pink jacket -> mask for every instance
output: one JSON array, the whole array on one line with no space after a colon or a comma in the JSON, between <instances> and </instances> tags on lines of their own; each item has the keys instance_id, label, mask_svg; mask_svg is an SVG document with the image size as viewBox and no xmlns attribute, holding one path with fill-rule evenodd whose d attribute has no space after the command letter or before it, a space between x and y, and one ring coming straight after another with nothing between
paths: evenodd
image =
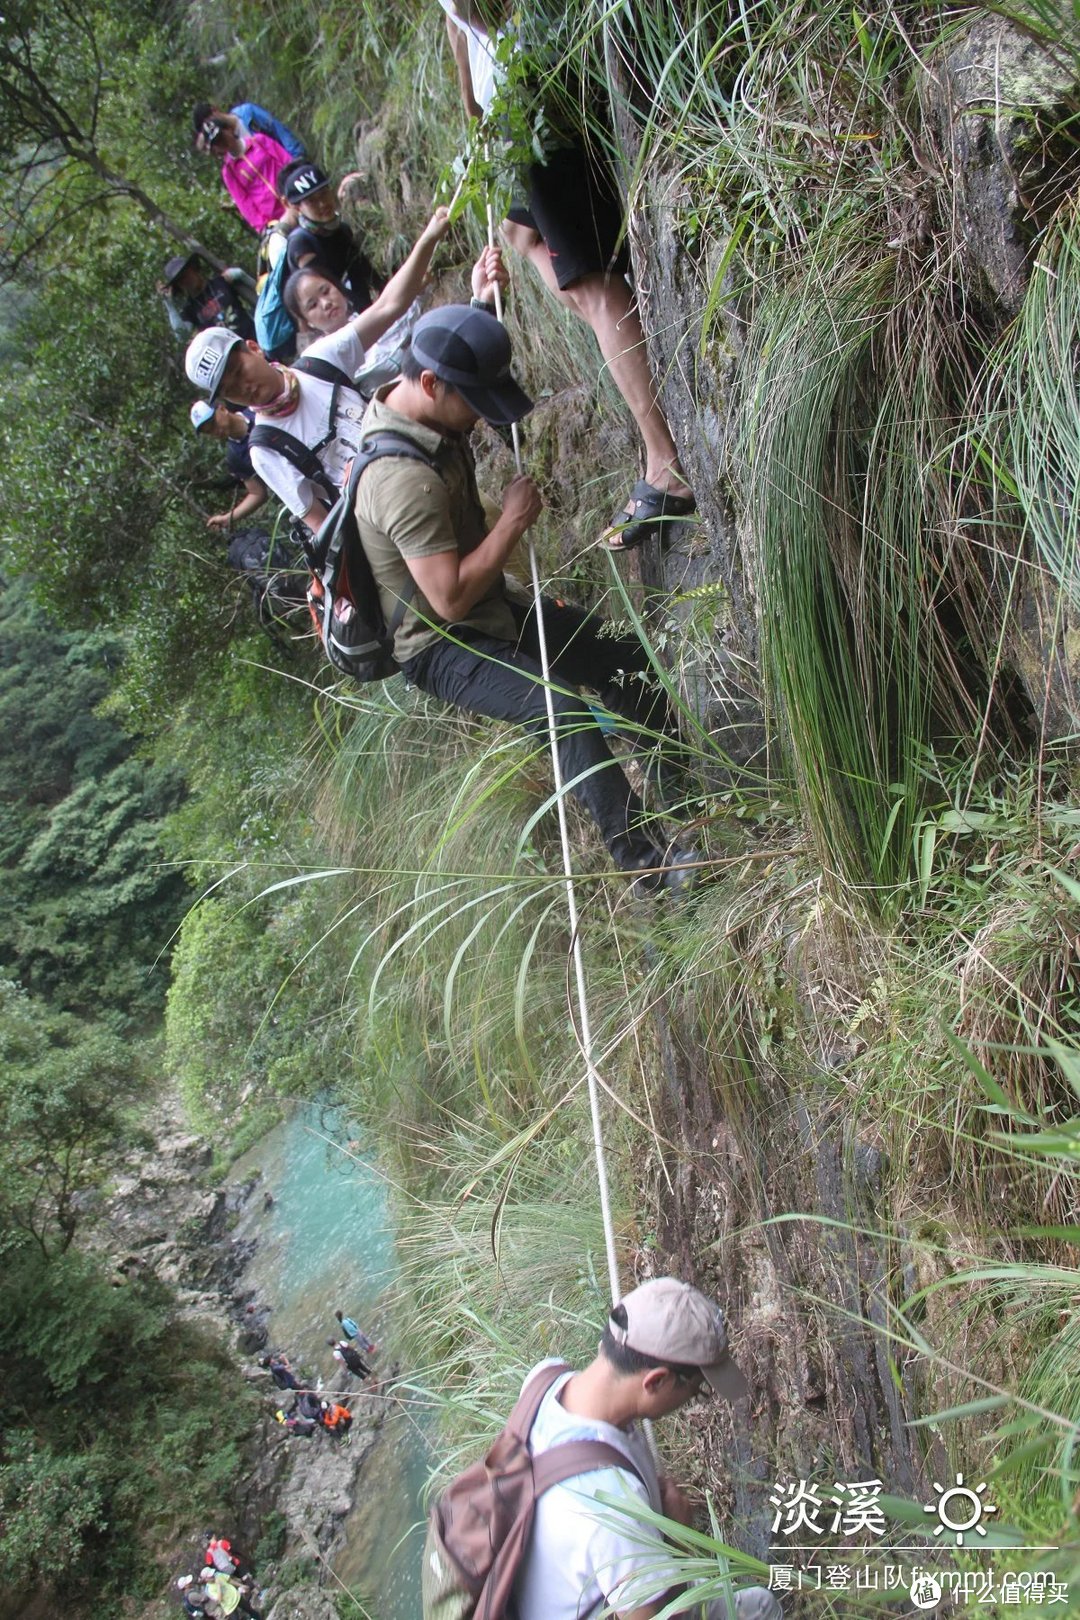
<instances>
[{"instance_id":1,"label":"pink jacket","mask_svg":"<svg viewBox=\"0 0 1080 1620\"><path fill-rule=\"evenodd\" d=\"M284 205L277 192L276 183L279 171L293 160L289 153L269 135L257 133L247 137L245 152L241 157L227 156L222 165L222 179L242 217L256 233L261 233L270 221L279 217Z\"/></svg>"}]
</instances>

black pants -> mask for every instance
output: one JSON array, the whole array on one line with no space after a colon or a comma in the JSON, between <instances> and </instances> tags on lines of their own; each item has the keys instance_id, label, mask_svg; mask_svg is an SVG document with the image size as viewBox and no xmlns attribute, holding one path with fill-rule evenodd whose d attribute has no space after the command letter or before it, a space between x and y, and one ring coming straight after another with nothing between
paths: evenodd
<instances>
[{"instance_id":1,"label":"black pants","mask_svg":"<svg viewBox=\"0 0 1080 1620\"><path fill-rule=\"evenodd\" d=\"M642 748L652 746L657 732L671 733L671 719L663 693L632 677L650 668L646 651L636 636L601 635L605 621L576 607L545 598L543 611L551 673L560 767L565 784L594 819L616 864L625 870L658 862L660 853L647 825L642 803L611 754L596 718L575 687L585 684L597 691L603 707L629 723ZM415 685L450 704L470 712L517 723L538 736L546 733L547 713L534 608L510 604L520 633L516 645L459 625L423 651L404 666L406 677Z\"/></svg>"}]
</instances>

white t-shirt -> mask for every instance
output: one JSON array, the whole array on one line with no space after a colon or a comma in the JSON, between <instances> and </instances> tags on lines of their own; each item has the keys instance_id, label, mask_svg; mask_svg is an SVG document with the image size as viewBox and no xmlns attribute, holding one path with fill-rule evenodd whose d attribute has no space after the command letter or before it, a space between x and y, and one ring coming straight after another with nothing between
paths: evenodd
<instances>
[{"instance_id":1,"label":"white t-shirt","mask_svg":"<svg viewBox=\"0 0 1080 1620\"><path fill-rule=\"evenodd\" d=\"M256 412L255 423L279 427L313 449L328 433L333 383L299 373L299 404L291 415L279 417ZM307 478L278 452L256 445L251 448L252 467L260 478L296 516L303 516L316 501L328 502L327 492ZM341 487L348 462L357 452L366 404L360 395L340 390L334 436L319 453L320 461L335 486ZM351 322L339 331L316 340L305 352L305 358L321 358L335 365L351 378L365 366L365 350Z\"/></svg>"},{"instance_id":2,"label":"white t-shirt","mask_svg":"<svg viewBox=\"0 0 1080 1620\"><path fill-rule=\"evenodd\" d=\"M565 1440L600 1439L630 1458L642 1476L615 1467L599 1469L554 1486L537 1499L529 1546L515 1583L514 1593L518 1620L581 1620L609 1602L624 1614L653 1601L680 1580L669 1549L658 1530L595 1500L601 1492L611 1497L629 1495L640 1503L662 1512L659 1480L644 1433L634 1424L629 1430L566 1412L558 1397L572 1373L558 1379L543 1399L530 1435L530 1450L534 1456Z\"/></svg>"},{"instance_id":3,"label":"white t-shirt","mask_svg":"<svg viewBox=\"0 0 1080 1620\"><path fill-rule=\"evenodd\" d=\"M452 0L439 0L439 4L458 30L466 36L470 72L475 100L485 114L489 110L494 99L499 69L495 54L495 40L502 38L502 30L497 33L494 41L486 29L463 19L455 13Z\"/></svg>"}]
</instances>

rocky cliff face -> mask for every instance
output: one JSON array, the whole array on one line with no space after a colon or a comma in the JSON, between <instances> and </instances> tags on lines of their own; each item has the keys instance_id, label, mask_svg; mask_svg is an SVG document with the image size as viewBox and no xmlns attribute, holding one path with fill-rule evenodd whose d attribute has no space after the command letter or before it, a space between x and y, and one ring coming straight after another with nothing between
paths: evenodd
<instances>
[{"instance_id":1,"label":"rocky cliff face","mask_svg":"<svg viewBox=\"0 0 1080 1620\"><path fill-rule=\"evenodd\" d=\"M840 1478L880 1478L889 1492L918 1497L944 1461L933 1449L924 1456L906 1425L928 1399L912 1357L897 1376L882 1339L860 1324L885 1325L891 1291L910 1285L916 1266L890 1205L888 1164L873 1141L860 1141L840 1110L813 1090L813 1064L786 1088L764 1071L752 1102L732 1089L724 1055L703 1045L693 1008L672 1000L657 1013L668 1110L664 1126L676 1145L666 1169L677 1196L654 1201L669 1213L663 1239L679 1270L724 1299L739 1327L738 1347L765 1396L730 1429L723 1418L702 1450L702 1472L733 1508L749 1551L767 1555L773 1481L803 1475L831 1459ZM766 740L757 674L760 625L751 534L739 530L730 402L744 352L748 310L732 295L703 326L730 243L700 236L677 152L649 156L633 201L631 240L635 275L661 396L703 519L663 551L648 547L632 564L655 593L662 625L677 627L702 608L688 592L712 586L713 658L686 694L735 762L756 761ZM1076 64L999 21L984 21L948 54L924 64L917 92L925 121L914 174L926 231L935 217L954 245L957 304L977 305L984 338L1003 333L1021 306L1044 224L1080 178L1075 144L1059 134L1077 105ZM1047 736L1076 734L1076 649L1069 608L1031 571L1018 603L987 601L1032 710ZM823 973L811 946L793 941L785 956L783 993L832 1074L851 1061L855 1047L821 1015ZM640 160L641 97L629 89L619 127L629 173ZM877 1228L899 1235L900 1253L864 1235ZM795 1213L811 1224L760 1224ZM834 955L829 973L843 977L846 971Z\"/></svg>"},{"instance_id":2,"label":"rocky cliff face","mask_svg":"<svg viewBox=\"0 0 1080 1620\"><path fill-rule=\"evenodd\" d=\"M649 160L634 199L630 234L634 271L660 395L699 504L702 526L688 529L662 554L649 550L639 562L642 580L676 602L675 621L686 623L696 609L689 593L702 586L723 586L723 603L717 615L712 671L687 692L735 762L758 759L765 740L756 670L760 627L751 533L740 529L732 492L746 472L733 467L731 404L750 313L745 295L735 293L742 253L728 266L730 242L702 232L677 154ZM905 228L917 242L949 255L957 324L972 322L979 330L972 368L1022 308L1044 228L1080 184L1080 161L1073 127L1079 90L1073 50L1051 46L999 18L977 21L955 47L928 58L917 73L913 105L902 114L911 149L911 175L903 180ZM988 593L987 612L998 619L1008 665L1026 694L1030 714L1046 739L1069 736L1078 731L1080 665L1072 610L1039 568L1026 568L1015 597ZM640 93L626 81L627 104L616 119L629 173L640 159ZM883 258L910 245L881 240Z\"/></svg>"}]
</instances>

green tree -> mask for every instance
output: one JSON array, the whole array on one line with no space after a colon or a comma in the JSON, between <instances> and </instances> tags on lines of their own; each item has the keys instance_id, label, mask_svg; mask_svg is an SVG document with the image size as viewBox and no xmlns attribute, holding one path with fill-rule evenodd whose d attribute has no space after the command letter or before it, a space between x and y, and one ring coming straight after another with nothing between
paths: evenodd
<instances>
[{"instance_id":1,"label":"green tree","mask_svg":"<svg viewBox=\"0 0 1080 1620\"><path fill-rule=\"evenodd\" d=\"M30 1238L46 1259L66 1251L75 1237L86 1192L113 1147L126 1135L124 1108L135 1096L144 1079L131 1048L98 1027L49 1010L9 981L0 981L0 1221L7 1232Z\"/></svg>"},{"instance_id":2,"label":"green tree","mask_svg":"<svg viewBox=\"0 0 1080 1620\"><path fill-rule=\"evenodd\" d=\"M0 909L0 969L61 1008L123 1019L161 1007L165 975L153 973L180 918L185 891L183 876L163 859L159 841L162 823L183 797L183 780L178 764L159 765L132 752L131 739L100 708L120 664L117 638L59 632L34 607L26 587L0 591L0 868L5 873Z\"/></svg>"},{"instance_id":3,"label":"green tree","mask_svg":"<svg viewBox=\"0 0 1080 1620\"><path fill-rule=\"evenodd\" d=\"M108 630L124 639L126 656L120 680L125 722L145 735L164 726L171 708L209 666L219 668L240 624L255 633L242 581L227 568L221 539L207 537L205 484L221 477L220 457L193 436L188 419L191 391L155 286L178 239L203 242L208 259L254 267L255 241L233 210L220 208L223 194L216 167L192 151L186 109L208 92L187 16L181 9L105 0L87 7L19 0L0 33L0 277L12 275L16 307L0 336L9 361L0 374L5 474L0 481L0 539L9 572L30 574L53 619L67 626ZM276 660L279 654L259 635L254 656Z\"/></svg>"},{"instance_id":4,"label":"green tree","mask_svg":"<svg viewBox=\"0 0 1080 1620\"><path fill-rule=\"evenodd\" d=\"M256 1405L220 1345L171 1314L168 1292L152 1280L119 1287L95 1258L74 1248L49 1260L30 1242L7 1250L0 1274L0 1349L5 1375L0 1393L0 1577L6 1592L5 1612L23 1612L19 1602L34 1591L65 1607L92 1597L96 1611L104 1598L149 1596L161 1583L156 1563L161 1539L224 1507Z\"/></svg>"},{"instance_id":5,"label":"green tree","mask_svg":"<svg viewBox=\"0 0 1080 1620\"><path fill-rule=\"evenodd\" d=\"M181 97L190 89L193 63L174 27L168 30L168 50L158 8L143 4L82 6L67 0L18 0L6 9L0 43L0 168L6 227L0 239L0 272L8 279L40 258L44 248L62 259L73 232L83 227L84 215L100 215L119 203L133 206L146 221L189 249L209 252L146 188L160 171L146 127L140 143L138 89L150 75L156 88Z\"/></svg>"},{"instance_id":6,"label":"green tree","mask_svg":"<svg viewBox=\"0 0 1080 1620\"><path fill-rule=\"evenodd\" d=\"M0 1468L0 1577L8 1588L22 1590L29 1570L52 1586L64 1586L76 1572L88 1539L104 1531L108 1523L108 1473L98 1456L76 1458L39 1446L30 1430L16 1430L6 1440L4 1461Z\"/></svg>"}]
</instances>

